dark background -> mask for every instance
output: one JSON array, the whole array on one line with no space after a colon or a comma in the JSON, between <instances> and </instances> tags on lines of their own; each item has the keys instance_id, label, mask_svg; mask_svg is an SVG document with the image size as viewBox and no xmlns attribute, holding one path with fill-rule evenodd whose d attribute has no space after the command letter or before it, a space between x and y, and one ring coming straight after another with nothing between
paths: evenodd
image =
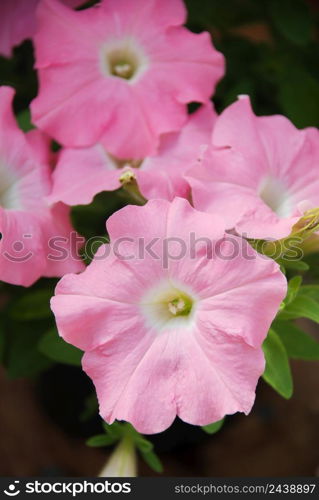
<instances>
[{"instance_id":1,"label":"dark background","mask_svg":"<svg viewBox=\"0 0 319 500\"><path fill-rule=\"evenodd\" d=\"M36 303L34 296L30 299L38 311L37 317L30 317L27 306L21 307L21 299L28 301L30 291L5 284L0 284L0 356L3 366L0 370L0 430L0 475L96 475L106 459L109 450L87 448L85 439L101 431L101 422L95 415L94 393L91 383L78 367L54 363L39 346L42 336L55 325L47 304L56 280L40 280L33 289L38 293ZM319 55L318 36L319 2L315 0L186 0L189 13L188 26L194 31L211 31L215 46L226 55L227 74L218 87L214 101L219 112L234 100L238 94L250 94L256 114L285 113L298 127L319 126ZM153 438L155 448L163 462L165 476L257 476L312 475L319 474L319 388L318 363L296 361L292 363L295 387L292 400L284 400L262 381L258 387L256 404L249 418L239 415L228 418L222 430L216 435L208 436L200 429L178 422L169 430ZM12 60L0 58L0 82L16 87L15 109L24 128L28 127L27 107L37 91L36 75L32 68L33 62L32 44L28 41L16 48ZM90 207L78 207L73 210L74 225L86 236L104 235L105 218L123 205L119 193L99 195ZM140 475L155 474L141 461L138 466ZM318 337L318 328L307 325Z\"/></svg>"}]
</instances>

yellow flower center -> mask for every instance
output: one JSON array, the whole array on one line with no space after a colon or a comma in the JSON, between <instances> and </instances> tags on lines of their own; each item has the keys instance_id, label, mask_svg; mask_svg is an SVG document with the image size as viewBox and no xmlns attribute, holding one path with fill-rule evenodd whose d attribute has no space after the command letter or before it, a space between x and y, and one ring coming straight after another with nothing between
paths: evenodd
<instances>
[{"instance_id":1,"label":"yellow flower center","mask_svg":"<svg viewBox=\"0 0 319 500\"><path fill-rule=\"evenodd\" d=\"M186 316L190 314L192 307L192 299L184 294L181 294L167 303L168 311L173 317L182 316Z\"/></svg>"},{"instance_id":2,"label":"yellow flower center","mask_svg":"<svg viewBox=\"0 0 319 500\"><path fill-rule=\"evenodd\" d=\"M110 73L114 76L128 80L132 79L136 72L138 68L138 61L135 55L127 48L122 49L116 49L111 52L107 54L107 62L109 69Z\"/></svg>"}]
</instances>

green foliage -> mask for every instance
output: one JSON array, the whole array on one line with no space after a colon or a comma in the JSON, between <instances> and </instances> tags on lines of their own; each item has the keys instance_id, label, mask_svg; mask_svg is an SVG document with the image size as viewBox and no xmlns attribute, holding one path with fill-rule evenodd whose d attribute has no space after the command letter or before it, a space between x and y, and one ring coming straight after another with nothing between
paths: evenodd
<instances>
[{"instance_id":1,"label":"green foliage","mask_svg":"<svg viewBox=\"0 0 319 500\"><path fill-rule=\"evenodd\" d=\"M59 335L56 329L54 328L44 334L41 338L38 344L39 351L45 355L50 359L57 362L62 363L78 366L81 366L81 360L83 352L70 344L66 343Z\"/></svg>"},{"instance_id":2,"label":"green foliage","mask_svg":"<svg viewBox=\"0 0 319 500\"><path fill-rule=\"evenodd\" d=\"M153 444L149 441L146 439L136 431L133 429L134 432L131 433L134 435L134 440L136 445L140 452L146 454L150 453L153 449Z\"/></svg>"},{"instance_id":3,"label":"green foliage","mask_svg":"<svg viewBox=\"0 0 319 500\"><path fill-rule=\"evenodd\" d=\"M319 303L315 301L312 297L305 295L300 294L279 313L278 318L282 320L286 319L287 320L299 318L307 318L319 324Z\"/></svg>"},{"instance_id":4,"label":"green foliage","mask_svg":"<svg viewBox=\"0 0 319 500\"><path fill-rule=\"evenodd\" d=\"M162 473L163 471L163 466L157 455L152 451L150 451L146 453L142 451L141 454L142 457L149 467L154 471L158 473Z\"/></svg>"},{"instance_id":5,"label":"green foliage","mask_svg":"<svg viewBox=\"0 0 319 500\"><path fill-rule=\"evenodd\" d=\"M311 336L303 331L290 321L282 321L278 320L273 323L273 328L279 336L281 341L283 344L289 357L292 358L307 360L319 360L319 343Z\"/></svg>"},{"instance_id":6,"label":"green foliage","mask_svg":"<svg viewBox=\"0 0 319 500\"><path fill-rule=\"evenodd\" d=\"M106 434L101 434L92 437L87 440L86 444L90 447L103 447L111 445L115 443L117 439L115 439L110 436Z\"/></svg>"},{"instance_id":7,"label":"green foliage","mask_svg":"<svg viewBox=\"0 0 319 500\"><path fill-rule=\"evenodd\" d=\"M42 333L40 324L32 322L25 323L16 323L12 321L6 326L6 330L3 361L8 376L12 378L23 377L32 377L37 375L51 366L51 361L38 350L37 345ZM44 328L44 323L41 324Z\"/></svg>"},{"instance_id":8,"label":"green foliage","mask_svg":"<svg viewBox=\"0 0 319 500\"><path fill-rule=\"evenodd\" d=\"M123 435L123 434L127 429L127 427L123 426L124 425L116 421L115 421L111 424L109 424L105 422L103 422L103 426L105 433L116 440L120 439Z\"/></svg>"},{"instance_id":9,"label":"green foliage","mask_svg":"<svg viewBox=\"0 0 319 500\"><path fill-rule=\"evenodd\" d=\"M38 345L43 333L54 327L54 318L50 310L49 302L50 298L54 293L54 287L57 280L44 279L38 281L32 288L28 289L5 284L1 285L0 291L4 305L1 312L1 327L0 331L2 350L2 363L9 377L13 378L22 377L34 377L46 370L52 365L52 361L38 349Z\"/></svg>"},{"instance_id":10,"label":"green foliage","mask_svg":"<svg viewBox=\"0 0 319 500\"><path fill-rule=\"evenodd\" d=\"M16 300L12 302L12 303L9 309L9 316L13 319L20 321L26 321L47 318L51 317L52 313L50 309L50 300L54 293L52 289L39 289L35 290L29 290L23 295Z\"/></svg>"},{"instance_id":11,"label":"green foliage","mask_svg":"<svg viewBox=\"0 0 319 500\"><path fill-rule=\"evenodd\" d=\"M319 303L319 285L313 284L311 285L303 285L300 291L302 294L302 295L311 297ZM318 258L317 254L316 257Z\"/></svg>"},{"instance_id":12,"label":"green foliage","mask_svg":"<svg viewBox=\"0 0 319 500\"><path fill-rule=\"evenodd\" d=\"M300 276L295 276L289 280L288 284L288 288L287 295L284 301L286 305L291 303L296 297L300 288L302 281L302 277Z\"/></svg>"},{"instance_id":13,"label":"green foliage","mask_svg":"<svg viewBox=\"0 0 319 500\"><path fill-rule=\"evenodd\" d=\"M115 421L114 423L110 424L103 422L103 426L105 434L96 435L87 440L87 445L93 447L101 447L113 445L128 436L133 442L135 446L144 460L155 472L160 473L163 471L163 467L159 459L155 453L153 444L134 429L132 425L128 423L120 423Z\"/></svg>"},{"instance_id":14,"label":"green foliage","mask_svg":"<svg viewBox=\"0 0 319 500\"><path fill-rule=\"evenodd\" d=\"M100 244L108 240L105 240L106 234L106 220L110 215L121 208L126 204L124 199L120 195L120 190L112 192L103 192L96 195L90 205L79 205L72 208L71 217L72 215L72 223L77 231L88 239L92 238L96 239L100 235ZM92 245L96 247L95 252L97 248L96 245Z\"/></svg>"},{"instance_id":15,"label":"green foliage","mask_svg":"<svg viewBox=\"0 0 319 500\"><path fill-rule=\"evenodd\" d=\"M303 272L304 271L308 271L310 267L309 266L306 262L298 260L294 261L285 259L286 260L279 261L278 260L279 264L283 264L284 268L288 270L299 271Z\"/></svg>"},{"instance_id":16,"label":"green foliage","mask_svg":"<svg viewBox=\"0 0 319 500\"><path fill-rule=\"evenodd\" d=\"M313 103L319 103L319 84L318 80L302 67L298 65L293 65L293 70L285 67L279 80L278 99L284 114L298 126L302 128L310 125L319 126L319 106ZM294 64L292 59L290 64Z\"/></svg>"},{"instance_id":17,"label":"green foliage","mask_svg":"<svg viewBox=\"0 0 319 500\"><path fill-rule=\"evenodd\" d=\"M225 419L222 419L211 424L204 426L202 426L202 428L206 433L210 434L214 434L218 432L222 427Z\"/></svg>"},{"instance_id":18,"label":"green foliage","mask_svg":"<svg viewBox=\"0 0 319 500\"><path fill-rule=\"evenodd\" d=\"M302 0L268 0L268 6L270 15L275 26L279 33L289 41L297 45L305 45L310 42L312 34L312 17L308 5Z\"/></svg>"},{"instance_id":19,"label":"green foliage","mask_svg":"<svg viewBox=\"0 0 319 500\"><path fill-rule=\"evenodd\" d=\"M84 408L82 412L80 414L79 419L81 422L85 422L98 413L98 403L96 394L94 392L84 399Z\"/></svg>"},{"instance_id":20,"label":"green foliage","mask_svg":"<svg viewBox=\"0 0 319 500\"><path fill-rule=\"evenodd\" d=\"M293 382L287 352L280 338L274 330L270 329L266 339L263 344L263 349L266 361L266 367L263 376L264 380L278 392L282 396L287 399L291 398L293 391Z\"/></svg>"}]
</instances>

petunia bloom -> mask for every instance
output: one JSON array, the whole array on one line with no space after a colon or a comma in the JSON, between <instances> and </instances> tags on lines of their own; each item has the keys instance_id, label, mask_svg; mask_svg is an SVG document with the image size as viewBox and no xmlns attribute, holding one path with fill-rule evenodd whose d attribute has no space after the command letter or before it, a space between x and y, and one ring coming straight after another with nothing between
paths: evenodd
<instances>
[{"instance_id":1,"label":"petunia bloom","mask_svg":"<svg viewBox=\"0 0 319 500\"><path fill-rule=\"evenodd\" d=\"M214 122L217 116L210 103L203 106L189 117L187 122L180 132L173 132L162 136L158 153L140 160L119 160L108 154L103 144L98 144L89 148L64 149L61 153L56 167L53 173L53 189L50 199L55 202L61 201L69 205L73 205L90 203L95 195L103 190L107 191L118 189L121 185L120 180L124 172L130 171L136 177L140 191L145 198L162 198L170 200L177 196L186 197L189 193L189 185L183 176L197 157L200 146L207 143L210 139Z\"/></svg>"},{"instance_id":2,"label":"petunia bloom","mask_svg":"<svg viewBox=\"0 0 319 500\"><path fill-rule=\"evenodd\" d=\"M67 272L76 272L83 269L83 265L76 255L76 240L71 238L71 233L76 234L72 229L69 220L69 208L61 203L49 207L45 198L51 191L51 171L46 161L49 157L48 141L41 133L35 130L25 134L17 127L11 107L14 91L11 87L0 87L0 181L1 185L0 200L0 230L1 234L0 249L0 279L6 282L19 285L29 286L41 276L61 276ZM71 245L74 240L73 250Z\"/></svg>"},{"instance_id":3,"label":"petunia bloom","mask_svg":"<svg viewBox=\"0 0 319 500\"><path fill-rule=\"evenodd\" d=\"M36 30L36 9L40 0L1 0L0 5L0 55L7 57L11 57L13 48L27 39L32 38ZM79 6L85 0L59 0L71 7Z\"/></svg>"},{"instance_id":4,"label":"petunia bloom","mask_svg":"<svg viewBox=\"0 0 319 500\"><path fill-rule=\"evenodd\" d=\"M35 37L36 57L40 88L39 94L31 105L33 122L65 146L72 147L90 146L100 141L112 155L122 158L143 158L156 152L161 134L179 130L188 118L186 104L192 101L207 102L224 71L224 57L212 47L209 33L194 34L182 26L186 18L186 10L181 0L103 0L97 6L80 11L73 11L56 0L43 0L38 10L38 31Z\"/></svg>"},{"instance_id":5,"label":"petunia bloom","mask_svg":"<svg viewBox=\"0 0 319 500\"><path fill-rule=\"evenodd\" d=\"M196 211L185 199L175 198L171 203L166 200L151 200L144 206L127 206L110 217L106 223L112 244L101 246L93 261L81 275L65 275L57 286L51 305L56 318L59 334L68 342L85 351L82 363L84 369L94 382L99 400L101 416L110 424L115 419L128 421L141 433L157 433L167 428L177 415L186 422L197 425L206 425L238 411L249 413L254 401L256 384L265 367L261 345L286 291L286 281L275 262L256 253L243 238L225 235L223 222L219 217Z\"/></svg>"},{"instance_id":6,"label":"petunia bloom","mask_svg":"<svg viewBox=\"0 0 319 500\"><path fill-rule=\"evenodd\" d=\"M284 116L257 116L253 113L248 96L242 96L219 116L213 129L212 144L208 147L197 165L186 175L192 188L192 199L196 208L213 213L220 213L224 216L228 229L236 228L237 232L252 238L271 239L279 239L287 236L306 209L319 207L319 131L313 127L299 130Z\"/></svg>"}]
</instances>

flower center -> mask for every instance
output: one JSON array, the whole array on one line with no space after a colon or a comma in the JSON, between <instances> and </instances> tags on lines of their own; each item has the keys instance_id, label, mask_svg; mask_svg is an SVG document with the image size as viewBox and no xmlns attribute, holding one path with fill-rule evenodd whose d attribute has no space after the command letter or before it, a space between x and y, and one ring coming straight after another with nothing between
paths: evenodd
<instances>
[{"instance_id":1,"label":"flower center","mask_svg":"<svg viewBox=\"0 0 319 500\"><path fill-rule=\"evenodd\" d=\"M123 49L115 50L107 55L107 62L109 66L109 70L112 75L129 80L134 76L138 67L138 61L134 54L127 50Z\"/></svg>"},{"instance_id":2,"label":"flower center","mask_svg":"<svg viewBox=\"0 0 319 500\"><path fill-rule=\"evenodd\" d=\"M129 82L134 81L148 66L148 59L143 50L133 38L128 37L120 40L115 40L104 45L101 52L101 68L103 73L107 76L113 75L112 76L126 80Z\"/></svg>"},{"instance_id":3,"label":"flower center","mask_svg":"<svg viewBox=\"0 0 319 500\"><path fill-rule=\"evenodd\" d=\"M284 185L280 180L270 176L266 176L263 180L260 186L259 191L259 195L266 205L272 210L280 217L286 217L290 216L293 210L293 205L292 200L290 194L287 189Z\"/></svg>"},{"instance_id":4,"label":"flower center","mask_svg":"<svg viewBox=\"0 0 319 500\"><path fill-rule=\"evenodd\" d=\"M167 303L168 310L172 317L182 316L186 316L190 314L192 307L193 304L191 298L183 294L182 296L182 294L171 300Z\"/></svg>"},{"instance_id":5,"label":"flower center","mask_svg":"<svg viewBox=\"0 0 319 500\"><path fill-rule=\"evenodd\" d=\"M143 311L151 326L155 327L160 330L166 328L185 326L190 323L193 317L196 306L196 301L192 294L187 291L182 290L179 286L175 286L170 283L165 283L152 289L143 299L141 305Z\"/></svg>"}]
</instances>

